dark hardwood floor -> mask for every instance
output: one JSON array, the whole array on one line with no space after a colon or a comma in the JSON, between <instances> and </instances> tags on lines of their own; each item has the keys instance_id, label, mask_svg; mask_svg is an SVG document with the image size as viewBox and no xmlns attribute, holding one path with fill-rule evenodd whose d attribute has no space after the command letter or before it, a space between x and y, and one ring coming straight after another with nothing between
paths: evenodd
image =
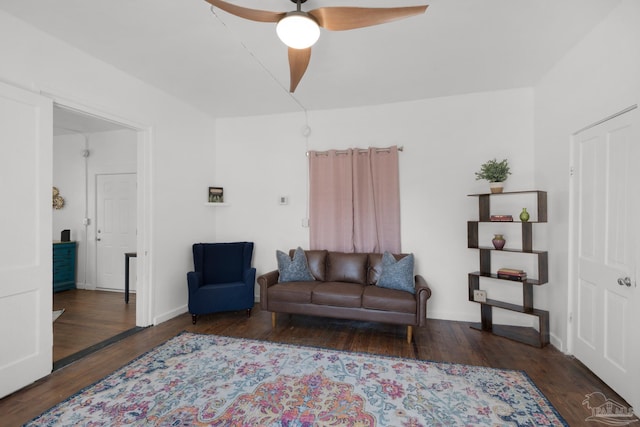
<instances>
[{"instance_id":1,"label":"dark hardwood floor","mask_svg":"<svg viewBox=\"0 0 640 427\"><path fill-rule=\"evenodd\" d=\"M589 425L584 419L591 414L581 405L585 395L597 391L623 404L623 400L580 363L549 346L539 349L471 329L467 323L429 319L425 327L414 330L414 343L406 343L406 327L368 322L347 321L303 316L279 315L276 328L271 329L271 315L256 305L250 318L243 312L221 313L199 317L197 324L192 326L190 314L184 314L161 324L147 328L58 370L45 378L1 400L0 405L1 425L18 426L58 403L180 332L187 331L331 348L348 351L366 352L411 358L459 363L525 371L571 426ZM96 319L90 328L97 335L102 322Z\"/></svg>"},{"instance_id":2,"label":"dark hardwood floor","mask_svg":"<svg viewBox=\"0 0 640 427\"><path fill-rule=\"evenodd\" d=\"M125 304L123 293L117 292L82 290L73 289L53 294L53 310L66 310L53 324L53 361L57 362L76 353L117 335L134 327L136 318L135 294L131 292L129 304Z\"/></svg>"}]
</instances>

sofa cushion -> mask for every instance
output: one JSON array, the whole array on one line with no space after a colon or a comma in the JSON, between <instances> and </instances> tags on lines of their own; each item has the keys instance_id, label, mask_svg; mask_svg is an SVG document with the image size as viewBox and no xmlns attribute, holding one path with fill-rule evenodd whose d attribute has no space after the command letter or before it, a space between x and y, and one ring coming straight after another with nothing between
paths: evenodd
<instances>
[{"instance_id":1,"label":"sofa cushion","mask_svg":"<svg viewBox=\"0 0 640 427\"><path fill-rule=\"evenodd\" d=\"M416 303L415 296L405 291L391 289L374 286L365 286L362 298L362 307L368 309L407 313L416 313Z\"/></svg>"},{"instance_id":2,"label":"sofa cushion","mask_svg":"<svg viewBox=\"0 0 640 427\"><path fill-rule=\"evenodd\" d=\"M364 286L356 283L336 282L324 282L319 284L313 289L312 296L312 303L320 305L324 305L344 307L361 307L361 300Z\"/></svg>"},{"instance_id":3,"label":"sofa cushion","mask_svg":"<svg viewBox=\"0 0 640 427\"><path fill-rule=\"evenodd\" d=\"M367 265L368 255L365 253L351 253L329 252L327 258L327 274L326 281L337 282L357 283L362 285L366 284L367 274Z\"/></svg>"},{"instance_id":4,"label":"sofa cushion","mask_svg":"<svg viewBox=\"0 0 640 427\"><path fill-rule=\"evenodd\" d=\"M284 252L277 250L276 254L279 273L279 282L297 282L314 281L315 279L309 270L305 253L301 248L297 248L294 253L293 260Z\"/></svg>"},{"instance_id":5,"label":"sofa cushion","mask_svg":"<svg viewBox=\"0 0 640 427\"><path fill-rule=\"evenodd\" d=\"M326 259L328 251L324 250L310 250L306 252L309 269L317 281L325 281L326 277Z\"/></svg>"},{"instance_id":6,"label":"sofa cushion","mask_svg":"<svg viewBox=\"0 0 640 427\"><path fill-rule=\"evenodd\" d=\"M284 302L301 303L306 304L311 303L313 289L321 282L289 282L285 283L280 283L269 287L268 292L268 299L272 301Z\"/></svg>"},{"instance_id":7,"label":"sofa cushion","mask_svg":"<svg viewBox=\"0 0 640 427\"><path fill-rule=\"evenodd\" d=\"M385 252L382 257L382 270L379 278L377 282L377 286L385 288L400 290L415 293L415 285L413 273L414 267L414 257L412 253L397 261L393 255L388 252Z\"/></svg>"},{"instance_id":8,"label":"sofa cushion","mask_svg":"<svg viewBox=\"0 0 640 427\"><path fill-rule=\"evenodd\" d=\"M369 253L369 263L368 273L367 284L372 285L376 285L382 270L382 254L378 253ZM407 256L409 254L392 254L397 261Z\"/></svg>"}]
</instances>

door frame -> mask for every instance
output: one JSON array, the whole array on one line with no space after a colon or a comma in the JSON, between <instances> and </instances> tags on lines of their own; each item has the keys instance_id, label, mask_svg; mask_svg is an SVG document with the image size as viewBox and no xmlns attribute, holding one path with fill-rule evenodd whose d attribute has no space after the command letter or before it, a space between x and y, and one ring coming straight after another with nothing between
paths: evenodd
<instances>
[{"instance_id":1,"label":"door frame","mask_svg":"<svg viewBox=\"0 0 640 427\"><path fill-rule=\"evenodd\" d=\"M138 232L136 240L137 253L136 272L137 277L136 304L136 326L145 327L153 324L153 314L152 310L154 297L152 284L152 254L150 250L152 242L151 196L152 192L151 157L151 150L153 131L152 127L118 115L109 113L99 109L51 94L42 93L42 95L51 99L56 106L81 114L93 116L99 119L116 123L137 133L137 164L136 168L137 180L137 216L136 225Z\"/></svg>"}]
</instances>

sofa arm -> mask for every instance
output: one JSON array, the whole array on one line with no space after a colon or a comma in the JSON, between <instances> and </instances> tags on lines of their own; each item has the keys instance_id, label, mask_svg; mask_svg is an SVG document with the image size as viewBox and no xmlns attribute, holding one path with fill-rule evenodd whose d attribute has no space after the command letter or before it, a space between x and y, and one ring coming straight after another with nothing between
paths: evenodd
<instances>
[{"instance_id":1,"label":"sofa arm","mask_svg":"<svg viewBox=\"0 0 640 427\"><path fill-rule=\"evenodd\" d=\"M188 286L189 292L190 295L194 295L202 284L202 274L199 272L188 272L187 275Z\"/></svg>"},{"instance_id":2,"label":"sofa arm","mask_svg":"<svg viewBox=\"0 0 640 427\"><path fill-rule=\"evenodd\" d=\"M268 293L267 291L269 287L278 283L279 275L278 269L264 274L258 277L257 281L260 286L260 304L262 309L268 310Z\"/></svg>"},{"instance_id":3,"label":"sofa arm","mask_svg":"<svg viewBox=\"0 0 640 427\"><path fill-rule=\"evenodd\" d=\"M417 308L417 317L418 326L423 326L426 324L427 306L427 301L431 295L431 290L426 281L421 275L415 275L415 284Z\"/></svg>"}]
</instances>

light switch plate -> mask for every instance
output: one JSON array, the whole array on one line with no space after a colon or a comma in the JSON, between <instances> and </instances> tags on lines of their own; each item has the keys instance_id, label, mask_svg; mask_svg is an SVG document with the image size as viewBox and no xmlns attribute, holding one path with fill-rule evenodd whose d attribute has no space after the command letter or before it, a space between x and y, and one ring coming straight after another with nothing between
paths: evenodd
<instances>
[{"instance_id":1,"label":"light switch plate","mask_svg":"<svg viewBox=\"0 0 640 427\"><path fill-rule=\"evenodd\" d=\"M487 296L487 295L486 291L482 290L474 290L473 297L474 297L474 301L479 302L486 302Z\"/></svg>"}]
</instances>

